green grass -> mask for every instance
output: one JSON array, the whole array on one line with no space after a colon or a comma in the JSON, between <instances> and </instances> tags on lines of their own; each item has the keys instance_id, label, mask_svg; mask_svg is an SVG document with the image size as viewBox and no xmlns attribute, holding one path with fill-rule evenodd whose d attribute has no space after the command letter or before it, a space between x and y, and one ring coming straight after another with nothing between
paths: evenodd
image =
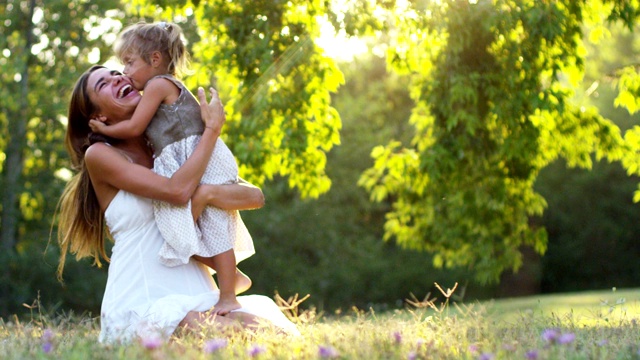
<instances>
[{"instance_id":1,"label":"green grass","mask_svg":"<svg viewBox=\"0 0 640 360\"><path fill-rule=\"evenodd\" d=\"M607 291L594 291L573 293L546 295L498 300L485 303L489 315L501 320L508 321L516 320L523 314L533 312L546 316L573 316L579 318L586 323L590 323L603 317L618 315L622 312L637 319L640 315L640 289L631 289L619 290L615 289Z\"/></svg>"},{"instance_id":2,"label":"green grass","mask_svg":"<svg viewBox=\"0 0 640 360\"><path fill-rule=\"evenodd\" d=\"M640 359L640 305L640 290L616 290L539 296L463 304L454 304L447 301L447 293L437 294L440 300L413 301L414 307L382 313L367 310L353 309L347 313L320 316L311 310L298 313L296 307L289 314L298 322L302 337L282 336L269 328L250 333L224 334L211 328L167 342L143 341L121 346L105 346L97 343L99 328L95 319L66 315L48 316L36 312L23 321L16 318L0 320L0 358L5 359L277 359L492 359ZM224 346L214 350L222 341Z\"/></svg>"}]
</instances>

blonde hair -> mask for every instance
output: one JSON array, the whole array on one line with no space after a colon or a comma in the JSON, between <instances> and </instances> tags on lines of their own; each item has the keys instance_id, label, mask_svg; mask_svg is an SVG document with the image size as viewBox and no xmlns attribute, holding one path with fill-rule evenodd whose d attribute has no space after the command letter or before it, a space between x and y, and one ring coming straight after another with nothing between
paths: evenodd
<instances>
[{"instance_id":1,"label":"blonde hair","mask_svg":"<svg viewBox=\"0 0 640 360\"><path fill-rule=\"evenodd\" d=\"M139 23L128 26L119 34L115 44L115 53L118 59L123 62L127 55L134 54L141 57L146 63L150 64L150 55L157 50L168 63L167 72L173 76L180 77L189 73L189 55L182 39L182 30L178 25L168 22L162 22L154 24L139 22Z\"/></svg>"},{"instance_id":2,"label":"blonde hair","mask_svg":"<svg viewBox=\"0 0 640 360\"><path fill-rule=\"evenodd\" d=\"M84 160L85 152L90 145L96 142L104 142L115 143L119 140L105 138L91 132L88 123L90 118L98 110L91 101L87 89L87 83L90 73L104 66L93 66L80 77L76 83L71 98L68 113L68 123L65 138L65 146L71 158L72 168L76 173L66 185L57 207L58 219L58 242L61 250L57 273L58 278L61 282L67 253L75 254L76 258L93 257L94 265L101 266L101 259L109 261L104 245L105 234L104 218Z\"/></svg>"}]
</instances>

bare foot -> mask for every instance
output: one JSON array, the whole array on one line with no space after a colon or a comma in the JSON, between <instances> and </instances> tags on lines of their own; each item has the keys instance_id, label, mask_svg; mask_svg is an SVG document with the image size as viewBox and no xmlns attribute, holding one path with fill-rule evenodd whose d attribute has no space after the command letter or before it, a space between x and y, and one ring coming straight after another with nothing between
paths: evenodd
<instances>
[{"instance_id":1,"label":"bare foot","mask_svg":"<svg viewBox=\"0 0 640 360\"><path fill-rule=\"evenodd\" d=\"M234 310L241 308L241 304L236 300L235 296L231 297L223 297L221 296L218 302L211 311L212 313L220 315L225 315Z\"/></svg>"},{"instance_id":2,"label":"bare foot","mask_svg":"<svg viewBox=\"0 0 640 360\"><path fill-rule=\"evenodd\" d=\"M236 268L235 285L235 293L236 295L242 293L246 291L252 286L252 282L250 278L245 274L243 272Z\"/></svg>"}]
</instances>

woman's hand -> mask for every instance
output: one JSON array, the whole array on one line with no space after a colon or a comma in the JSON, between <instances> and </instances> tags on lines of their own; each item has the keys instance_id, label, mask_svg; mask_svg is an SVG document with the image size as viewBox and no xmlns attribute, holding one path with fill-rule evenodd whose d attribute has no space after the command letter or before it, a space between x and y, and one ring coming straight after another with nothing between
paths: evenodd
<instances>
[{"instance_id":1,"label":"woman's hand","mask_svg":"<svg viewBox=\"0 0 640 360\"><path fill-rule=\"evenodd\" d=\"M216 90L212 88L209 89L211 94L211 99L209 103L207 103L206 96L202 87L198 87L198 94L201 110L201 116L205 126L205 131L210 128L216 137L220 135L222 127L226 119L223 106L219 98L219 96Z\"/></svg>"},{"instance_id":2,"label":"woman's hand","mask_svg":"<svg viewBox=\"0 0 640 360\"><path fill-rule=\"evenodd\" d=\"M209 201L209 196L210 194L204 186L200 185L196 190L193 195L191 199L191 210L194 222L199 218L205 207Z\"/></svg>"}]
</instances>

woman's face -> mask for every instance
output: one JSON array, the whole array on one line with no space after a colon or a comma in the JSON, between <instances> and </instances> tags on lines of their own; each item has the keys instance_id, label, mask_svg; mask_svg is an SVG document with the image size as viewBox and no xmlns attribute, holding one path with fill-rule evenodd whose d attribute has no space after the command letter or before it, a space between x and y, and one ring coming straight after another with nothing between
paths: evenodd
<instances>
[{"instance_id":1,"label":"woman's face","mask_svg":"<svg viewBox=\"0 0 640 360\"><path fill-rule=\"evenodd\" d=\"M130 80L119 72L105 68L100 68L90 74L87 81L87 92L91 101L98 110L99 114L94 114L105 116L107 124L112 124L124 120L130 119L141 98L140 93L134 89Z\"/></svg>"}]
</instances>

